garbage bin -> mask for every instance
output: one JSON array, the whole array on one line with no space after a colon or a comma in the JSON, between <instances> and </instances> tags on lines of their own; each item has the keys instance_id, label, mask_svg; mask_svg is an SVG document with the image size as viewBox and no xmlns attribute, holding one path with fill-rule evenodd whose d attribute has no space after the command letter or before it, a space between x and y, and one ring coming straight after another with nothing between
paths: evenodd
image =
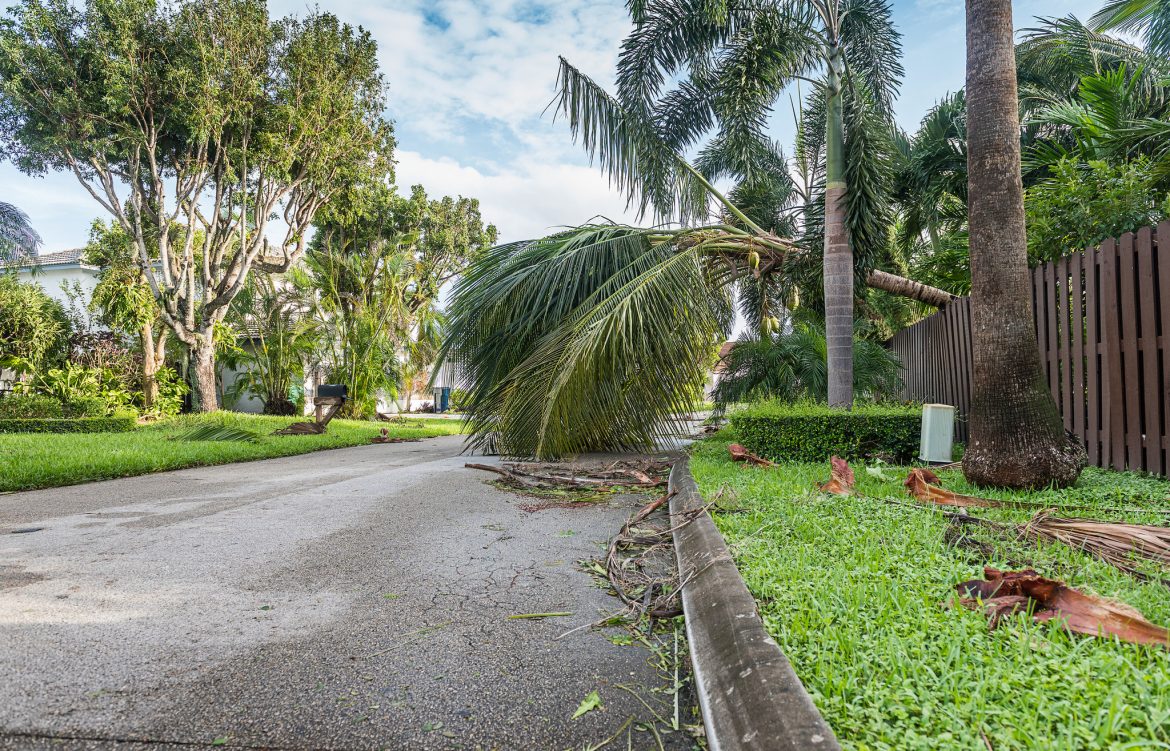
<instances>
[{"instance_id":1,"label":"garbage bin","mask_svg":"<svg viewBox=\"0 0 1170 751\"><path fill-rule=\"evenodd\" d=\"M931 463L948 463L952 461L952 444L955 415L955 406L940 404L923 404L920 449L920 459Z\"/></svg>"},{"instance_id":2,"label":"garbage bin","mask_svg":"<svg viewBox=\"0 0 1170 751\"><path fill-rule=\"evenodd\" d=\"M450 398L451 388L436 386L433 390L433 408L435 413L444 413L450 409Z\"/></svg>"}]
</instances>

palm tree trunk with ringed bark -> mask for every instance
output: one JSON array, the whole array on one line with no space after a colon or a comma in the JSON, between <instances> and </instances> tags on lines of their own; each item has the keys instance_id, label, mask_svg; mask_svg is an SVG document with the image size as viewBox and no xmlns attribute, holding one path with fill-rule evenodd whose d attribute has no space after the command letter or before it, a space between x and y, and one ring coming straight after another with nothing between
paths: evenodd
<instances>
[{"instance_id":1,"label":"palm tree trunk with ringed bark","mask_svg":"<svg viewBox=\"0 0 1170 751\"><path fill-rule=\"evenodd\" d=\"M970 256L972 284L973 388L969 419L970 441L963 459L964 475L975 484L1017 488L1064 486L1074 484L1085 462L1085 450L1066 436L1060 414L1046 384L1035 334L1027 261L1014 38L1010 0L967 0L967 83Z\"/></svg>"},{"instance_id":2,"label":"palm tree trunk with ringed bark","mask_svg":"<svg viewBox=\"0 0 1170 751\"><path fill-rule=\"evenodd\" d=\"M854 269L845 214L846 185L844 171L844 130L841 88L842 52L835 46L828 55L825 214L823 273L827 358L828 398L829 406L850 409L853 402L853 341Z\"/></svg>"}]
</instances>

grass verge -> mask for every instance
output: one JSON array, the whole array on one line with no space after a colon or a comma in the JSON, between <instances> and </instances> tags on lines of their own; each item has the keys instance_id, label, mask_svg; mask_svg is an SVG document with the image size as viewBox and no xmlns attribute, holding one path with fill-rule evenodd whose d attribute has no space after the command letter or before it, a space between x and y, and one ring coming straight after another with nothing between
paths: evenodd
<instances>
[{"instance_id":1,"label":"grass verge","mask_svg":"<svg viewBox=\"0 0 1170 751\"><path fill-rule=\"evenodd\" d=\"M460 433L461 421L434 419L412 419L403 425L334 419L325 435L273 436L271 432L294 422L297 418L264 416L222 412L209 415L190 415L142 427L127 433L79 434L0 434L0 492L51 487L191 467L270 458L365 444L385 426L391 437L424 438ZM261 433L259 442L171 440L177 434L209 422L233 425Z\"/></svg>"},{"instance_id":2,"label":"grass verge","mask_svg":"<svg viewBox=\"0 0 1170 751\"><path fill-rule=\"evenodd\" d=\"M936 510L816 493L815 484L828 479L828 464L784 464L772 469L745 467L727 459L727 440L718 436L695 447L690 466L706 499L733 513L714 513L767 626L845 747L851 749L1085 749L1170 748L1170 655L1166 650L1066 634L1055 622L1039 626L1022 616L1011 617L990 633L984 615L947 605L958 581L981 577L984 563L1007 570L1023 563L1074 586L1133 605L1155 624L1170 624L1170 592L1160 584L1140 582L1063 544L1035 547L1023 542L997 540L991 558L946 544L946 521ZM940 473L944 486L957 491L1061 506L1090 506L1090 510L1064 510L1061 515L1164 524L1164 516L1146 510L1118 512L1111 507L1165 508L1170 485L1164 481L1088 468L1076 489L1015 494L975 491L954 471ZM907 500L901 485L907 469L885 467L886 481L872 476L855 463L859 490L869 495ZM1002 520L1027 520L1028 510L974 509L975 513Z\"/></svg>"}]
</instances>

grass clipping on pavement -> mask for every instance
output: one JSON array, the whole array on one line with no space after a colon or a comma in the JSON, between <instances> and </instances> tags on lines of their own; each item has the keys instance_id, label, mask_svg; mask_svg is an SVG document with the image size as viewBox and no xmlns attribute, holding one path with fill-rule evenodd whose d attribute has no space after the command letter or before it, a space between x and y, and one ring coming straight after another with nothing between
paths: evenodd
<instances>
[{"instance_id":1,"label":"grass clipping on pavement","mask_svg":"<svg viewBox=\"0 0 1170 751\"><path fill-rule=\"evenodd\" d=\"M0 492L60 486L175 469L301 454L319 450L369 444L384 426L391 437L424 438L460 433L462 421L412 418L401 423L391 423L334 419L324 435L271 436L271 432L299 419L225 412L202 415L188 415L148 425L126 433L60 434L0 434ZM198 431L209 434L221 432L223 428L258 434L256 440L174 440Z\"/></svg>"},{"instance_id":2,"label":"grass clipping on pavement","mask_svg":"<svg viewBox=\"0 0 1170 751\"><path fill-rule=\"evenodd\" d=\"M749 466L731 461L726 438L718 436L695 447L690 466L748 585L757 600L767 629L780 645L846 749L988 749L1167 748L1170 737L1170 654L1164 648L1068 634L1057 621L1038 625L1022 614L1008 618L991 632L985 615L949 605L957 583L982 576L984 564L1005 570L1028 566L1080 589L1134 606L1155 624L1170 625L1170 590L1155 582L1143 582L1065 545L990 538L980 550L948 545L947 521L939 509L818 493L816 486L828 479L828 463ZM988 497L1048 505L1067 515L1145 524L1165 524L1165 517L1142 508L1164 508L1170 484L1162 480L1089 468L1076 488L1030 493L975 491L957 471L940 472L947 487ZM902 485L909 468L884 467L877 477L855 465L858 489L867 496L907 499ZM1027 522L1036 508L978 509L981 515L1007 522Z\"/></svg>"}]
</instances>

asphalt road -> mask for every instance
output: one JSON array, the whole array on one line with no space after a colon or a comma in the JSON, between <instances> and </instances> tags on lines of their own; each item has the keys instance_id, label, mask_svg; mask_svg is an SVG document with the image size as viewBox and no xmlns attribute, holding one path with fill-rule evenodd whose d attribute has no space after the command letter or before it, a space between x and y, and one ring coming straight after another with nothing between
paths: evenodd
<instances>
[{"instance_id":1,"label":"asphalt road","mask_svg":"<svg viewBox=\"0 0 1170 751\"><path fill-rule=\"evenodd\" d=\"M244 464L202 468L40 491L0 495L0 748L152 749L216 744L220 747L317 749L578 749L607 740L629 718L652 719L641 698L666 718L672 711L650 652L584 629L558 640L556 636L615 610L618 604L574 564L596 554L634 507L630 498L597 508L523 512L520 498L486 484L487 473L463 468L460 437L414 443L368 446ZM582 699L598 690L604 707L571 720ZM509 615L570 610L572 617L510 620ZM691 748L685 732L663 734L665 748ZM659 748L651 732L633 732L634 748Z\"/></svg>"}]
</instances>

